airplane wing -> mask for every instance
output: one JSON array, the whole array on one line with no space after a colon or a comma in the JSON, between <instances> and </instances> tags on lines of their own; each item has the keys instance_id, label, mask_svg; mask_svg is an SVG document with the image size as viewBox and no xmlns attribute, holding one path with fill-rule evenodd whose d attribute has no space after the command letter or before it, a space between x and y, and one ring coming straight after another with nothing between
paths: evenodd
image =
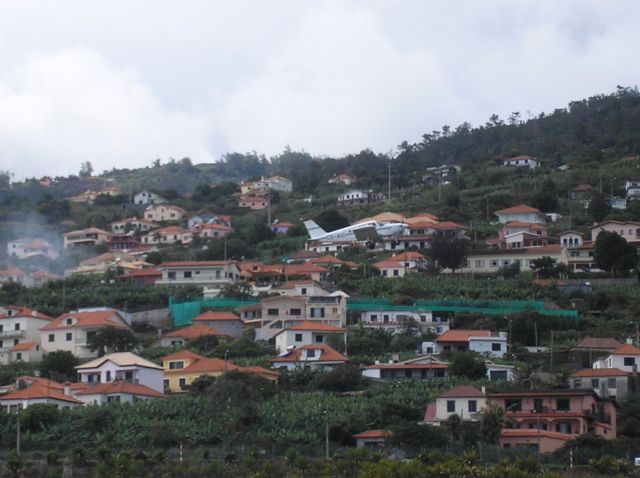
<instances>
[{"instance_id":1,"label":"airplane wing","mask_svg":"<svg viewBox=\"0 0 640 478\"><path fill-rule=\"evenodd\" d=\"M375 226L368 226L363 228L353 229L353 233L358 241L362 241L378 239L381 237L378 233Z\"/></svg>"}]
</instances>

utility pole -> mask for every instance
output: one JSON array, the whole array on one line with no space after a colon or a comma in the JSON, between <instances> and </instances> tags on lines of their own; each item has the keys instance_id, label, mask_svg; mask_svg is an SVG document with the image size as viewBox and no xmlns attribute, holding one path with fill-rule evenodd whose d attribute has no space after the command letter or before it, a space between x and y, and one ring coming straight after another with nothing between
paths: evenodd
<instances>
[{"instance_id":1,"label":"utility pole","mask_svg":"<svg viewBox=\"0 0 640 478\"><path fill-rule=\"evenodd\" d=\"M20 416L20 412L18 412L17 423L16 447L16 451L18 455L20 455L21 443L21 427Z\"/></svg>"},{"instance_id":2,"label":"utility pole","mask_svg":"<svg viewBox=\"0 0 640 478\"><path fill-rule=\"evenodd\" d=\"M553 346L554 334L553 330L549 333L551 333L550 353L550 373L554 372L553 371Z\"/></svg>"},{"instance_id":3,"label":"utility pole","mask_svg":"<svg viewBox=\"0 0 640 478\"><path fill-rule=\"evenodd\" d=\"M329 460L330 456L329 443L329 434L328 421L328 417L327 410L324 410L325 426L325 456L326 460Z\"/></svg>"},{"instance_id":4,"label":"utility pole","mask_svg":"<svg viewBox=\"0 0 640 478\"><path fill-rule=\"evenodd\" d=\"M389 156L388 169L388 202L392 201L391 200L391 165L392 155Z\"/></svg>"},{"instance_id":5,"label":"utility pole","mask_svg":"<svg viewBox=\"0 0 640 478\"><path fill-rule=\"evenodd\" d=\"M271 196L270 191L268 188L267 196L267 200L268 216L267 225L271 230Z\"/></svg>"},{"instance_id":6,"label":"utility pole","mask_svg":"<svg viewBox=\"0 0 640 478\"><path fill-rule=\"evenodd\" d=\"M227 239L226 234L225 232L224 239L224 243L223 241L224 249L224 259L226 262L227 258Z\"/></svg>"}]
</instances>

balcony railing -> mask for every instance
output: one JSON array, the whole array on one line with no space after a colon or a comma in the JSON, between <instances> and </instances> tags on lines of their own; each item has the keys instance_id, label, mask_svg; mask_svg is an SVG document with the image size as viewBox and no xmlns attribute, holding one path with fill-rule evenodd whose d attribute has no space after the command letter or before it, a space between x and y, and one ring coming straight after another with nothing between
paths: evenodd
<instances>
[{"instance_id":1,"label":"balcony railing","mask_svg":"<svg viewBox=\"0 0 640 478\"><path fill-rule=\"evenodd\" d=\"M5 331L0 331L0 338L17 337L23 337L27 331L23 330L7 330Z\"/></svg>"}]
</instances>

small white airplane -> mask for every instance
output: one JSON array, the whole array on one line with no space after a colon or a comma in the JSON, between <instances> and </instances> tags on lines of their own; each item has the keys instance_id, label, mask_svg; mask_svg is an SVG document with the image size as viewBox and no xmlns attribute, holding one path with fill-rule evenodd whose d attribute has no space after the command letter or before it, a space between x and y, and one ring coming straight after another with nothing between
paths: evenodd
<instances>
[{"instance_id":1,"label":"small white airplane","mask_svg":"<svg viewBox=\"0 0 640 478\"><path fill-rule=\"evenodd\" d=\"M306 220L304 224L309 234L311 240L328 241L372 241L384 236L388 236L401 235L408 224L400 223L383 223L375 221L368 221L356 224L343 228L328 232L321 228L317 223L312 220Z\"/></svg>"}]
</instances>

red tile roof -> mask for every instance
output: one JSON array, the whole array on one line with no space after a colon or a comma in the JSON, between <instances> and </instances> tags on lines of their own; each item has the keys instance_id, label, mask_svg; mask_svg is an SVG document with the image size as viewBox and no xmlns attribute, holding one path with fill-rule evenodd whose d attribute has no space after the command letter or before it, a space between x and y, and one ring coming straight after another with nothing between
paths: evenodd
<instances>
[{"instance_id":1,"label":"red tile roof","mask_svg":"<svg viewBox=\"0 0 640 478\"><path fill-rule=\"evenodd\" d=\"M32 342L22 342L24 343L19 343L13 346L10 350L12 352L26 351L30 350L34 348L38 345L38 343Z\"/></svg>"},{"instance_id":2,"label":"red tile roof","mask_svg":"<svg viewBox=\"0 0 640 478\"><path fill-rule=\"evenodd\" d=\"M62 315L40 329L41 331L45 331L62 329L90 327L105 327L110 326L118 328L129 329L129 326L120 317L115 309L105 309L107 310L76 312L70 312ZM66 322L66 318L71 318L76 319L74 324L68 325ZM114 315L119 318L113 319Z\"/></svg>"},{"instance_id":3,"label":"red tile roof","mask_svg":"<svg viewBox=\"0 0 640 478\"><path fill-rule=\"evenodd\" d=\"M208 373L223 372L233 370L238 370L240 367L230 361L226 361L218 358L202 358L183 369L175 370L176 372L180 372L184 374L195 373ZM165 370L165 374L169 372L174 372L173 369L169 371Z\"/></svg>"},{"instance_id":4,"label":"red tile roof","mask_svg":"<svg viewBox=\"0 0 640 478\"><path fill-rule=\"evenodd\" d=\"M630 344L625 344L615 349L612 353L612 355L640 355L640 349Z\"/></svg>"},{"instance_id":5,"label":"red tile roof","mask_svg":"<svg viewBox=\"0 0 640 478\"><path fill-rule=\"evenodd\" d=\"M530 206L525 205L521 204L516 206L496 211L494 214L499 215L513 214L536 213L541 214L543 213L539 210Z\"/></svg>"},{"instance_id":6,"label":"red tile roof","mask_svg":"<svg viewBox=\"0 0 640 478\"><path fill-rule=\"evenodd\" d=\"M328 324L319 322L311 321L307 321L300 322L293 326L292 326L285 330L315 331L338 332L346 332L346 329Z\"/></svg>"},{"instance_id":7,"label":"red tile roof","mask_svg":"<svg viewBox=\"0 0 640 478\"><path fill-rule=\"evenodd\" d=\"M220 266L237 264L237 262L232 260L218 260L214 261L180 261L164 262L157 267L205 267Z\"/></svg>"},{"instance_id":8,"label":"red tile roof","mask_svg":"<svg viewBox=\"0 0 640 478\"><path fill-rule=\"evenodd\" d=\"M146 386L139 384L135 384L124 381L116 381L114 382L104 383L88 387L88 388L75 394L79 396L103 394L107 395L119 393L160 398L165 396L163 394Z\"/></svg>"},{"instance_id":9,"label":"red tile roof","mask_svg":"<svg viewBox=\"0 0 640 478\"><path fill-rule=\"evenodd\" d=\"M0 319L7 318L18 318L33 317L38 319L50 321L54 320L54 318L47 315L25 307L8 307L15 312L10 315L4 315L0 314Z\"/></svg>"},{"instance_id":10,"label":"red tile roof","mask_svg":"<svg viewBox=\"0 0 640 478\"><path fill-rule=\"evenodd\" d=\"M332 264L341 265L345 262L333 256L329 255L324 255L324 256L313 258L308 261L308 263L313 264Z\"/></svg>"},{"instance_id":11,"label":"red tile roof","mask_svg":"<svg viewBox=\"0 0 640 478\"><path fill-rule=\"evenodd\" d=\"M586 337L579 341L574 348L578 349L595 349L610 350L614 350L618 348L624 344L613 338L606 338Z\"/></svg>"},{"instance_id":12,"label":"red tile roof","mask_svg":"<svg viewBox=\"0 0 640 478\"><path fill-rule=\"evenodd\" d=\"M272 362L296 362L301 361L302 351L305 350L321 350L320 358L315 358L311 361L316 363L329 362L346 362L347 358L326 344L315 344L313 345L308 345L292 350L273 359Z\"/></svg>"},{"instance_id":13,"label":"red tile roof","mask_svg":"<svg viewBox=\"0 0 640 478\"><path fill-rule=\"evenodd\" d=\"M164 334L164 337L172 337L183 338L189 340L195 339L204 336L216 336L223 337L227 335L212 327L206 325L200 324L194 324L196 325L185 326L171 332Z\"/></svg>"},{"instance_id":14,"label":"red tile roof","mask_svg":"<svg viewBox=\"0 0 640 478\"><path fill-rule=\"evenodd\" d=\"M468 342L470 337L487 337L491 336L491 332L487 330L473 330L451 329L439 336L434 340L437 342Z\"/></svg>"},{"instance_id":15,"label":"red tile roof","mask_svg":"<svg viewBox=\"0 0 640 478\"><path fill-rule=\"evenodd\" d=\"M14 391L0 397L0 402L11 400L29 400L46 398L69 402L78 404L82 404L82 402L72 397L60 392L58 388L50 388L38 382L35 382L26 388Z\"/></svg>"},{"instance_id":16,"label":"red tile roof","mask_svg":"<svg viewBox=\"0 0 640 478\"><path fill-rule=\"evenodd\" d=\"M582 369L575 372L570 376L575 377L604 377L627 376L631 374L616 368L597 368L599 369L585 368L587 369Z\"/></svg>"},{"instance_id":17,"label":"red tile roof","mask_svg":"<svg viewBox=\"0 0 640 478\"><path fill-rule=\"evenodd\" d=\"M205 357L197 354L189 350L182 350L167 355L160 358L163 362L168 361L184 359L199 360L204 359Z\"/></svg>"},{"instance_id":18,"label":"red tile roof","mask_svg":"<svg viewBox=\"0 0 640 478\"><path fill-rule=\"evenodd\" d=\"M467 385L460 385L438 395L437 398L448 398L461 397L465 398L469 397L472 398L476 397L481 398L485 397L485 393L475 387Z\"/></svg>"},{"instance_id":19,"label":"red tile roof","mask_svg":"<svg viewBox=\"0 0 640 478\"><path fill-rule=\"evenodd\" d=\"M589 191L593 189L593 188L591 185L587 184L580 184L576 186L570 191L579 192Z\"/></svg>"},{"instance_id":20,"label":"red tile roof","mask_svg":"<svg viewBox=\"0 0 640 478\"><path fill-rule=\"evenodd\" d=\"M392 432L387 430L367 430L360 433L353 435L354 438L365 438L363 439L370 438L388 438L394 435Z\"/></svg>"},{"instance_id":21,"label":"red tile roof","mask_svg":"<svg viewBox=\"0 0 640 478\"><path fill-rule=\"evenodd\" d=\"M194 322L199 321L226 321L241 320L237 315L232 312L224 311L206 311L192 319Z\"/></svg>"}]
</instances>

